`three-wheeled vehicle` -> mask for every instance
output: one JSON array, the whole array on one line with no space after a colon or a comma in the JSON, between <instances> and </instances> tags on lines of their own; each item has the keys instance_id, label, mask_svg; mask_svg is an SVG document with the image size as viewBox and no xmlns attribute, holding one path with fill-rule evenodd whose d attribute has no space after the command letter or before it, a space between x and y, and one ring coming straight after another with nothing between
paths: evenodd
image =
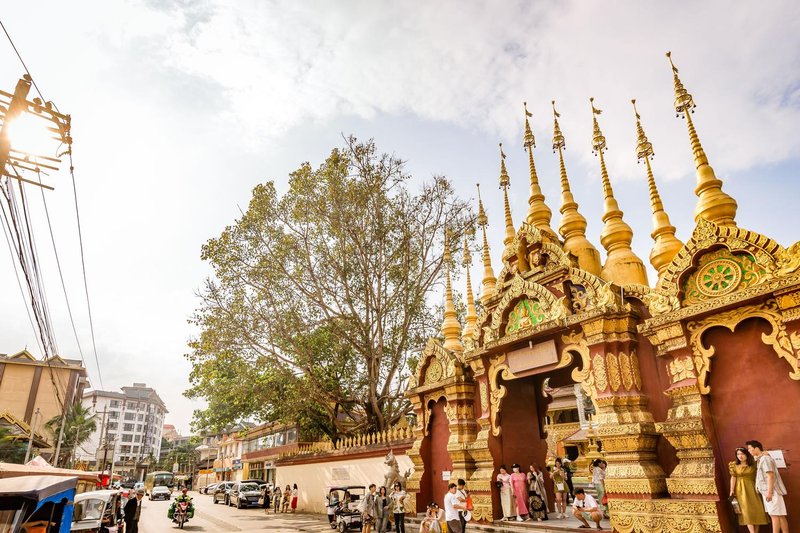
<instances>
[{"instance_id":1,"label":"three-wheeled vehicle","mask_svg":"<svg viewBox=\"0 0 800 533\"><path fill-rule=\"evenodd\" d=\"M82 493L75 496L74 503L73 523L71 528L72 532L80 531L106 533L118 533L123 527L123 517L121 495L119 490L99 490Z\"/></svg>"},{"instance_id":2,"label":"three-wheeled vehicle","mask_svg":"<svg viewBox=\"0 0 800 533\"><path fill-rule=\"evenodd\" d=\"M361 484L356 486L339 486L331 487L326 495L327 505L333 508L333 517L331 520L331 528L343 533L350 529L362 529L362 516L358 506L366 495L367 488Z\"/></svg>"},{"instance_id":3,"label":"three-wheeled vehicle","mask_svg":"<svg viewBox=\"0 0 800 533\"><path fill-rule=\"evenodd\" d=\"M78 477L50 476L23 476L0 479L0 531L12 533L69 533L72 522L73 510L72 503L74 499L78 481Z\"/></svg>"}]
</instances>

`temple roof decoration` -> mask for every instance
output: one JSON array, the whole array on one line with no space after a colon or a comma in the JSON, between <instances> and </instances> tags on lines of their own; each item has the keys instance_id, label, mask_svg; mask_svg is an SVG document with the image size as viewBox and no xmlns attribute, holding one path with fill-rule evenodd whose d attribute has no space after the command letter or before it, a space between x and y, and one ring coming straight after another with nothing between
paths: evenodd
<instances>
[{"instance_id":1,"label":"temple roof decoration","mask_svg":"<svg viewBox=\"0 0 800 533\"><path fill-rule=\"evenodd\" d=\"M534 226L541 232L544 239L553 242L559 242L558 236L550 225L552 216L552 212L545 202L545 197L540 186L533 156L533 148L535 148L535 139L528 119L533 115L527 110L527 103L524 101L525 119L525 124L523 142L523 146L527 150L529 158L530 182L529 210L526 219L528 223Z\"/></svg>"},{"instance_id":2,"label":"temple roof decoration","mask_svg":"<svg viewBox=\"0 0 800 533\"><path fill-rule=\"evenodd\" d=\"M602 218L604 225L601 235L601 243L608 253L607 259L600 276L605 279L620 284L648 284L646 270L642 261L631 249L633 230L623 219L623 214L614 195L604 159L604 153L607 149L606 139L601 130L596 116L603 112L594 106L594 98L590 98L593 122L592 151L599 159L602 184L604 196L604 211Z\"/></svg>"},{"instance_id":3,"label":"temple roof decoration","mask_svg":"<svg viewBox=\"0 0 800 533\"><path fill-rule=\"evenodd\" d=\"M486 229L488 225L488 218L485 212L480 193L480 185L478 184L478 206L477 225L481 228L483 240L483 253L482 257L484 269L482 281L481 297L479 298L484 306L496 293L496 279L492 268L490 252L487 236Z\"/></svg>"},{"instance_id":4,"label":"temple roof decoration","mask_svg":"<svg viewBox=\"0 0 800 533\"><path fill-rule=\"evenodd\" d=\"M475 305L471 282L470 269L472 260L467 237L466 235L464 240L463 263L466 273L466 287L467 309L465 320L466 323L462 335L462 341L467 350L471 349L474 334L477 328L477 313Z\"/></svg>"},{"instance_id":5,"label":"temple roof decoration","mask_svg":"<svg viewBox=\"0 0 800 533\"><path fill-rule=\"evenodd\" d=\"M506 156L500 142L499 146L500 152L500 162L501 168L499 181L500 187L503 191L504 203L505 225L505 237L503 242L507 247L513 239L515 234L514 225L512 220L510 206L508 196L508 188L510 185L510 178L507 172L505 162Z\"/></svg>"},{"instance_id":6,"label":"temple roof decoration","mask_svg":"<svg viewBox=\"0 0 800 533\"><path fill-rule=\"evenodd\" d=\"M445 349L437 339L430 338L427 343L422 353L414 375L410 377L408 387L409 389L439 383L447 379L453 378L463 373L463 365L457 354Z\"/></svg>"},{"instance_id":7,"label":"temple roof decoration","mask_svg":"<svg viewBox=\"0 0 800 533\"><path fill-rule=\"evenodd\" d=\"M654 150L645 133L641 124L641 118L636 108L635 99L631 100L636 118L637 138L636 154L638 162L644 161L646 169L652 214L653 230L651 234L654 242L650 255L650 262L659 274L660 277L675 256L684 245L675 235L676 228L672 225L663 205L655 180L650 162L654 155Z\"/></svg>"},{"instance_id":8,"label":"temple roof decoration","mask_svg":"<svg viewBox=\"0 0 800 533\"><path fill-rule=\"evenodd\" d=\"M558 120L560 116L555 107L555 101L553 101L554 124L553 145L553 150L558 153L560 165L560 172L562 195L562 204L560 210L562 217L559 228L559 232L564 239L563 248L576 257L581 268L595 275L600 275L601 270L600 257L598 251L587 239L585 233L587 225L586 219L578 211L579 206L572 193L564 162L563 152L566 147L565 138L561 131Z\"/></svg>"},{"instance_id":9,"label":"temple roof decoration","mask_svg":"<svg viewBox=\"0 0 800 533\"><path fill-rule=\"evenodd\" d=\"M451 275L450 271L452 262L452 258L450 248L449 236L446 231L444 246L444 257L443 261L445 265L446 287L444 312L441 330L444 339L443 348L457 352L463 352L464 348L460 340L461 326L458 321L453 298L451 283Z\"/></svg>"},{"instance_id":10,"label":"temple roof decoration","mask_svg":"<svg viewBox=\"0 0 800 533\"><path fill-rule=\"evenodd\" d=\"M667 53L673 73L675 96L674 106L678 117L682 117L686 119L696 169L697 183L695 193L698 197L698 202L695 209L695 220L698 221L702 218L720 225L735 225L735 218L738 205L735 200L722 190L722 181L717 178L713 169L709 164L707 157L702 147L691 117L696 105L691 94L686 90L678 76L678 70L671 59L671 51Z\"/></svg>"}]
</instances>

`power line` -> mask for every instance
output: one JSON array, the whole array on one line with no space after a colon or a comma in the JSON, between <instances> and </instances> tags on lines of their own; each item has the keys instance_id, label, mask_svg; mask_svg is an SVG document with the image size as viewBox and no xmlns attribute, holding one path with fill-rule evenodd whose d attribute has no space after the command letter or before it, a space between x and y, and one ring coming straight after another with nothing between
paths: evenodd
<instances>
[{"instance_id":1,"label":"power line","mask_svg":"<svg viewBox=\"0 0 800 533\"><path fill-rule=\"evenodd\" d=\"M38 86L34 80L29 70L17 48L13 40L0 19L0 24L13 49L21 63L26 72L31 79L31 81L34 87L42 100L45 100Z\"/></svg>"}]
</instances>

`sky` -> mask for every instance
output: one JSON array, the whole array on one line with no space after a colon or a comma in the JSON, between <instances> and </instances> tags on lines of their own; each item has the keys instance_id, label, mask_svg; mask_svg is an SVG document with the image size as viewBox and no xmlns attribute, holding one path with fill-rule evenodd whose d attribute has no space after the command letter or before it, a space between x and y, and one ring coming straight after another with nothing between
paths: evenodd
<instances>
[{"instance_id":1,"label":"sky","mask_svg":"<svg viewBox=\"0 0 800 533\"><path fill-rule=\"evenodd\" d=\"M75 166L87 272L103 388L110 391L137 381L153 386L168 405L167 421L188 434L192 411L203 406L181 396L188 385L187 340L196 333L186 321L199 304L197 293L210 269L200 259L200 246L236 220L256 184L273 179L285 191L288 174L306 160L317 166L346 134L375 139L379 149L405 159L415 185L439 173L451 178L460 196L473 199L479 181L489 218L493 262L498 269L503 229L497 142L504 142L511 183L511 210L517 225L527 211L528 163L522 146L523 102L527 100L537 144L534 154L541 183L557 227L560 201L557 160L551 150L553 118L550 101L556 99L567 146L566 165L581 212L589 220L588 236L600 251L602 197L597 158L592 157L590 95L604 112L598 119L608 140L607 164L617 199L635 233L633 249L647 263L652 232L644 169L635 158L636 129L630 98L636 98L643 125L657 153L653 165L668 214L684 242L694 229L694 171L685 122L675 117L671 69L664 53L671 49L682 80L697 102L695 124L710 161L727 192L739 201L738 225L770 236L786 247L799 239L800 101L800 3L788 1L750 2L510 2L238 1L94 0L75 2L33 1L5 3L0 16L46 98L72 116ZM83 291L70 175L63 170L44 179L56 189L45 194L81 346L93 385L99 388ZM0 353L39 352L13 272L12 260L3 244L0 249ZM38 191L33 190L31 209L59 347L64 357L80 358L69 322ZM0 40L0 89L11 91L23 71L9 43ZM482 277L478 256L474 253L473 280Z\"/></svg>"}]
</instances>

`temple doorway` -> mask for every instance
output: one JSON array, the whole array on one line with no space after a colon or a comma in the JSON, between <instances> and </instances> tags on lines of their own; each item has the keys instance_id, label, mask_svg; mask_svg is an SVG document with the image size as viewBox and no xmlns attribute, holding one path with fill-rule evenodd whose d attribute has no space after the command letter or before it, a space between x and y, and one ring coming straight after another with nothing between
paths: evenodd
<instances>
[{"instance_id":1,"label":"temple doorway","mask_svg":"<svg viewBox=\"0 0 800 533\"><path fill-rule=\"evenodd\" d=\"M420 483L420 490L417 500L417 512L424 512L429 502L436 502L442 509L444 495L450 482L450 473L453 469L452 460L448 452L447 447L450 436L449 420L445 411L447 399L441 398L437 401L431 399L426 407L430 410L428 425L428 434L423 441L420 451L425 467Z\"/></svg>"},{"instance_id":2,"label":"temple doorway","mask_svg":"<svg viewBox=\"0 0 800 533\"><path fill-rule=\"evenodd\" d=\"M715 348L709 380L710 392L708 402L715 432L717 483L721 495L728 495L730 479L727 465L734 459L735 447L744 446L747 440L758 440L769 450L782 450L787 467L779 470L788 492L786 502L791 530L800 529L800 513L796 512L800 505L800 452L797 448L797 429L800 425L800 411L793 406L800 405L800 383L789 378L790 366L778 356L774 349L762 341L762 335L772 333L772 325L761 319L753 318L741 322L733 332L720 326L710 329L703 337L704 344Z\"/></svg>"}]
</instances>

